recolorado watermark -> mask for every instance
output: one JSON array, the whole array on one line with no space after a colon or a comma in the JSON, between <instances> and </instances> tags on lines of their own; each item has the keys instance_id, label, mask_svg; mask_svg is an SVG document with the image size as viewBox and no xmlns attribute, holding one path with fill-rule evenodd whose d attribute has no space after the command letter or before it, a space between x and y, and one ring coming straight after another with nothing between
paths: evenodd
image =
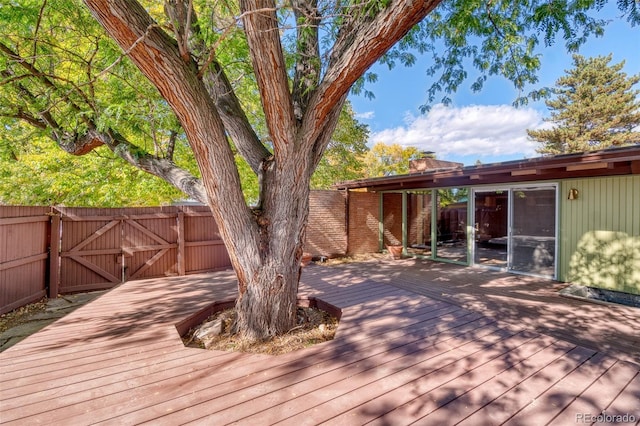
<instances>
[{"instance_id":1,"label":"recolorado watermark","mask_svg":"<svg viewBox=\"0 0 640 426\"><path fill-rule=\"evenodd\" d=\"M587 423L591 424L604 423L635 423L637 420L636 416L628 413L624 414L610 414L603 410L600 414L580 413L576 413L576 423Z\"/></svg>"}]
</instances>

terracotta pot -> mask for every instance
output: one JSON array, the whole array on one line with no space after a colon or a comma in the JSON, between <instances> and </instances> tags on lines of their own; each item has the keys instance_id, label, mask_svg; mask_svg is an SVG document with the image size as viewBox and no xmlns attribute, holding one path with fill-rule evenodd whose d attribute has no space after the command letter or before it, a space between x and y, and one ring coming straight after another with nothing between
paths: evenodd
<instances>
[{"instance_id":1,"label":"terracotta pot","mask_svg":"<svg viewBox=\"0 0 640 426\"><path fill-rule=\"evenodd\" d=\"M388 251L391 255L393 259L401 259L402 254L403 250L403 246L401 245L390 245L386 247Z\"/></svg>"}]
</instances>

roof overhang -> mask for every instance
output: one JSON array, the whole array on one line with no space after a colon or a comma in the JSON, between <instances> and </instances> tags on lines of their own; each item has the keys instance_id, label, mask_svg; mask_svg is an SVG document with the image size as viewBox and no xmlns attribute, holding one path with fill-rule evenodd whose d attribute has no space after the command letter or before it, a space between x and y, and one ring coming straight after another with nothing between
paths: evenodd
<instances>
[{"instance_id":1,"label":"roof overhang","mask_svg":"<svg viewBox=\"0 0 640 426\"><path fill-rule=\"evenodd\" d=\"M358 180L335 184L336 189L358 189L370 191L383 191L421 189L444 187L457 187L566 179L575 178L614 176L640 174L640 144L627 147L573 154L557 155L498 163L443 170L434 170L411 174Z\"/></svg>"}]
</instances>

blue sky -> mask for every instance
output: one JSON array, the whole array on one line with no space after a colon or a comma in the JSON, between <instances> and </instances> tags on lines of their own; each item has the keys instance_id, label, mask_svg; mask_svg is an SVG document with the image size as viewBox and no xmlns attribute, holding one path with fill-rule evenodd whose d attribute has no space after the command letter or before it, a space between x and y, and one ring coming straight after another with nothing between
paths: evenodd
<instances>
[{"instance_id":1,"label":"blue sky","mask_svg":"<svg viewBox=\"0 0 640 426\"><path fill-rule=\"evenodd\" d=\"M371 70L378 74L378 81L366 87L375 94L375 99L369 100L361 96L349 96L359 120L369 126L371 132L369 143L383 142L388 144L397 143L435 152L439 159L458 161L470 165L479 160L483 163L487 163L534 157L536 144L527 140L526 129L534 129L545 125L543 119L550 115L543 101L531 103L526 107L515 108L511 106L518 94L509 82L499 77L492 77L480 93L473 93L469 88L473 78L463 85L458 92L452 96L453 104L449 107L435 105L428 114L421 114L419 108L427 99L427 90L432 81L426 74L429 57L422 56L413 67L406 68L399 66L390 71L386 66L374 65ZM626 61L624 71L629 75L640 73L640 28L631 26L628 22L618 17L614 2L609 2L600 16L612 19L605 31L604 37L589 39L579 53L586 57L613 54L612 64ZM572 68L572 59L560 39L556 44L548 48L541 48L542 58L538 84L527 91L547 86L552 88L558 78L565 75L565 70Z\"/></svg>"}]
</instances>

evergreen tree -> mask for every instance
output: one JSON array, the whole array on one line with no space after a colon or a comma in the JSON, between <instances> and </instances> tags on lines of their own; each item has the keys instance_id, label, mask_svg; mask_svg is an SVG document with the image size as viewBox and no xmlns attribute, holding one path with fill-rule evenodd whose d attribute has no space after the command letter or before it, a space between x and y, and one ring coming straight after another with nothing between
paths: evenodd
<instances>
[{"instance_id":1,"label":"evergreen tree","mask_svg":"<svg viewBox=\"0 0 640 426\"><path fill-rule=\"evenodd\" d=\"M640 132L636 131L640 123L640 105L638 98L639 90L631 89L640 79L640 74L629 77L622 70L624 63L609 65L612 56L589 58L573 55L574 68L568 71L567 75L556 81L555 98L545 102L551 112L551 117L545 120L555 124L554 128L539 130L527 130L529 137L542 144L537 152L552 154L579 152L606 148L612 146L621 146L640 142Z\"/></svg>"}]
</instances>

